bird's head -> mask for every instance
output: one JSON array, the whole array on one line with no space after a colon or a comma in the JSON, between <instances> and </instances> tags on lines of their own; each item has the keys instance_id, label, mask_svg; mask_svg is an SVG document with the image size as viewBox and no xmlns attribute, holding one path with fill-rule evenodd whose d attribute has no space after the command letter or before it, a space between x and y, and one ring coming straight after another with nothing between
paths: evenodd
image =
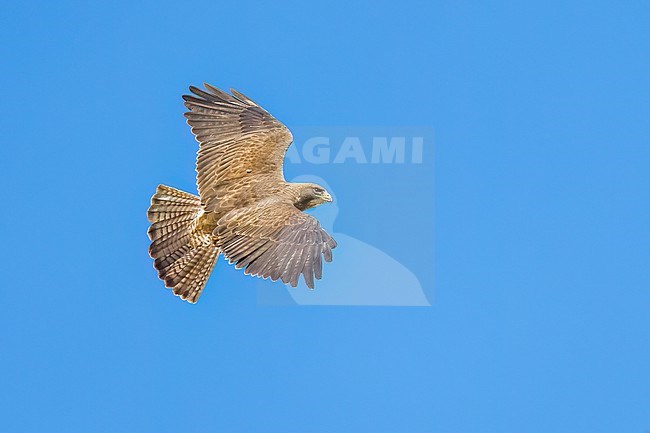
<instances>
[{"instance_id":1,"label":"bird's head","mask_svg":"<svg viewBox=\"0 0 650 433\"><path fill-rule=\"evenodd\" d=\"M297 208L301 210L312 208L326 202L332 202L332 197L322 186L312 183L303 183L297 184L298 188L298 196L296 202L294 203Z\"/></svg>"}]
</instances>

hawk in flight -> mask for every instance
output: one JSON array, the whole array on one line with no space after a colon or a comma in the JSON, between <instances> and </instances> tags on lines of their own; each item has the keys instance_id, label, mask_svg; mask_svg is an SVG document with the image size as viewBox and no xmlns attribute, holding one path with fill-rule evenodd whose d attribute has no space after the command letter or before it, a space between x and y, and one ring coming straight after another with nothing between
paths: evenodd
<instances>
[{"instance_id":1,"label":"hawk in flight","mask_svg":"<svg viewBox=\"0 0 650 433\"><path fill-rule=\"evenodd\" d=\"M322 259L330 263L336 243L321 227L317 220L302 211L333 200L328 192L317 184L286 182L283 175L283 162L286 151L293 139L289 129L249 98L234 90L229 94L205 83L205 90L190 86L192 94L182 96L189 111L184 114L199 144L196 166L199 197L168 186L159 185L148 209L150 247L149 252L159 276L174 294L194 304L200 295L220 253L237 268L245 268L245 273L275 281L279 279L295 287L301 274L308 287L314 288L314 280L322 277Z\"/></svg>"}]
</instances>

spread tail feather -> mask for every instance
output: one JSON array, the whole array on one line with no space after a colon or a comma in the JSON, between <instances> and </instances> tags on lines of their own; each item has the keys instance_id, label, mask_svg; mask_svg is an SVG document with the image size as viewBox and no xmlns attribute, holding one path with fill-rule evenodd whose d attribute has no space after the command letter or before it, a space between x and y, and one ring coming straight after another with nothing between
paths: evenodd
<instances>
[{"instance_id":1,"label":"spread tail feather","mask_svg":"<svg viewBox=\"0 0 650 433\"><path fill-rule=\"evenodd\" d=\"M149 248L149 254L154 260L154 267L158 272L159 277L164 281L166 287L172 288L174 294L192 303L197 301L207 281L219 254L219 250L214 244L210 234L200 232L196 230L198 218L203 214L200 198L194 195L163 185L159 185L153 197L147 214L151 225L148 231L149 238L152 242Z\"/></svg>"}]
</instances>

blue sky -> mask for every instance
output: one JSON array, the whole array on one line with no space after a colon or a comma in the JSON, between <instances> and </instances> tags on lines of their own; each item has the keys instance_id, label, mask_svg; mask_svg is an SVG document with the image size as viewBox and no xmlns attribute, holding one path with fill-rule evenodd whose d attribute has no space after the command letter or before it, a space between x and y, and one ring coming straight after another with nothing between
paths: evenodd
<instances>
[{"instance_id":1,"label":"blue sky","mask_svg":"<svg viewBox=\"0 0 650 433\"><path fill-rule=\"evenodd\" d=\"M384 3L334 2L324 5L193 2L23 2L0 5L1 116L0 180L3 187L0 304L0 431L5 432L270 432L642 432L650 429L650 276L648 272L650 155L650 61L648 55L650 5L646 2L480 2ZM405 168L323 165L288 167L287 178L310 173L324 178L336 191L339 212L335 229L389 252L418 275L433 305L426 308L293 306L258 305L258 283L220 262L198 305L185 304L163 289L147 256L146 207L158 182L194 192L194 141L182 116L181 93L203 81L247 93L289 126L431 126L435 131L435 159L426 172L435 185L395 179ZM392 199L410 207L389 206Z\"/></svg>"}]
</instances>

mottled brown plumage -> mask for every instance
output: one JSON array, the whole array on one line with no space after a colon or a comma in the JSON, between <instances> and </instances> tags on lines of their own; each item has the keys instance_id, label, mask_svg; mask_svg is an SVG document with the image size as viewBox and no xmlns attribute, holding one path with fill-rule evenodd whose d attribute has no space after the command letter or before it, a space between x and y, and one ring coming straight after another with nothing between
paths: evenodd
<instances>
[{"instance_id":1,"label":"mottled brown plumage","mask_svg":"<svg viewBox=\"0 0 650 433\"><path fill-rule=\"evenodd\" d=\"M320 226L317 220L301 211L331 200L331 196L319 185L285 182L282 169L285 153L293 139L289 130L261 107L244 95L231 89L231 95L205 83L205 90L189 87L193 95L183 95L188 111L185 115L193 133L200 144L196 166L199 197L160 184L153 198L148 213L150 223L149 236L152 242L149 251L160 277L175 294L192 303L196 302L220 253L237 268L245 268L246 274L282 281L296 287L301 273L308 287L314 288L314 280L322 277L322 260L331 261L336 242Z\"/></svg>"}]
</instances>

